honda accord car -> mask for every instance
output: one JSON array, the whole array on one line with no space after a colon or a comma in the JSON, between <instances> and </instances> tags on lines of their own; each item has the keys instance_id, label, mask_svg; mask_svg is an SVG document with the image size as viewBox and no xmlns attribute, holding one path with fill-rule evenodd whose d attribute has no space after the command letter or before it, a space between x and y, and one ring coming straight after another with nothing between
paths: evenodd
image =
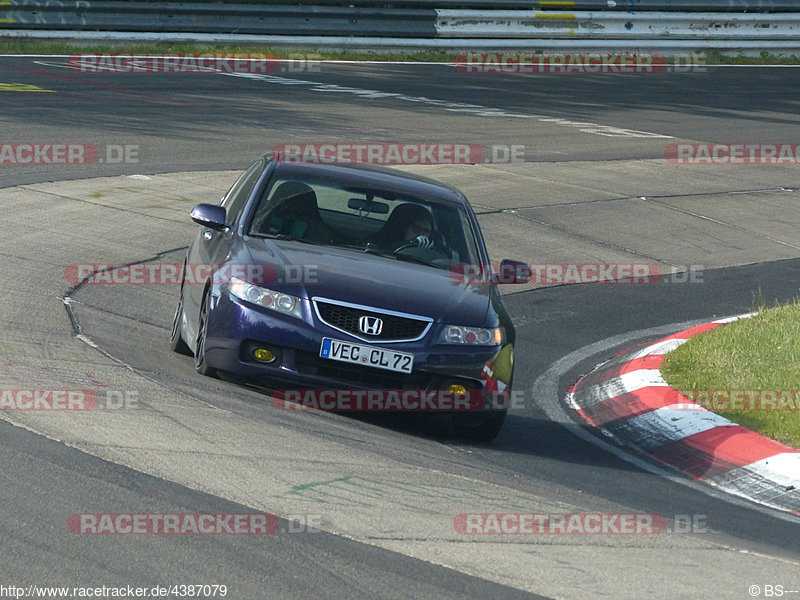
<instances>
[{"instance_id":1,"label":"honda accord car","mask_svg":"<svg viewBox=\"0 0 800 600\"><path fill-rule=\"evenodd\" d=\"M274 390L390 390L451 393L470 402L448 406L457 435L473 440L490 441L496 437L505 419L512 382L515 329L500 297L496 273L506 270L513 274L505 282L524 282L516 261L506 260L493 269L475 215L463 193L450 185L397 170L368 165L333 165L281 162L266 155L255 162L242 174L218 204L198 204L190 216L201 227L188 249L171 337L171 349L194 357L195 370L205 375L234 374Z\"/></svg>"}]
</instances>

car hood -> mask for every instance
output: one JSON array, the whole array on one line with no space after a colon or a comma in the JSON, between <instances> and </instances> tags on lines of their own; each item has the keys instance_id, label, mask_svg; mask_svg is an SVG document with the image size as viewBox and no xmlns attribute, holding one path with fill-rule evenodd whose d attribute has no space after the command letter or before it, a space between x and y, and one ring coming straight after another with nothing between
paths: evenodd
<instances>
[{"instance_id":1,"label":"car hood","mask_svg":"<svg viewBox=\"0 0 800 600\"><path fill-rule=\"evenodd\" d=\"M455 280L449 270L437 269L420 264L345 249L281 240L250 238L242 249L242 262L275 266L275 283L263 284L267 287L308 298L318 297L433 318L435 322L471 326L492 326L485 323L491 302L492 288L488 285L466 285Z\"/></svg>"}]
</instances>

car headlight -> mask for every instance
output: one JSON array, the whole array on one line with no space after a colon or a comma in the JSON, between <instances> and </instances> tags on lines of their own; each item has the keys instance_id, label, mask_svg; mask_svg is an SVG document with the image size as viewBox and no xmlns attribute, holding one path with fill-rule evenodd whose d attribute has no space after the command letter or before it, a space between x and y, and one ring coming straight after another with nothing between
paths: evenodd
<instances>
[{"instance_id":1,"label":"car headlight","mask_svg":"<svg viewBox=\"0 0 800 600\"><path fill-rule=\"evenodd\" d=\"M230 293L236 297L245 301L253 303L265 308L300 319L302 319L301 301L298 297L252 284L232 276L229 283Z\"/></svg>"},{"instance_id":2,"label":"car headlight","mask_svg":"<svg viewBox=\"0 0 800 600\"><path fill-rule=\"evenodd\" d=\"M486 346L493 346L502 344L503 340L503 334L502 329L498 328L488 329L450 325L446 325L443 330L441 335L440 342L446 344L456 344Z\"/></svg>"}]
</instances>

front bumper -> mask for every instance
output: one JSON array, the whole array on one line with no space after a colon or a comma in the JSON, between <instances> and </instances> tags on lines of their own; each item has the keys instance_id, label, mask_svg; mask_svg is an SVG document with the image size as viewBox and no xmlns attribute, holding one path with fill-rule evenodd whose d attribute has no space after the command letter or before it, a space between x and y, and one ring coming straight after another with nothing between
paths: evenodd
<instances>
[{"instance_id":1,"label":"front bumper","mask_svg":"<svg viewBox=\"0 0 800 600\"><path fill-rule=\"evenodd\" d=\"M330 389L360 389L447 390L450 385L461 385L471 392L480 391L484 398L484 407L491 410L506 409L513 368L513 346L509 344L499 347L471 347L442 345L430 342L437 334L436 326L422 339L414 342L373 344L375 346L414 354L414 367L410 374L337 361L320 357L320 348L324 337L364 344L318 320L308 300L303 300L303 320L251 305L229 295L223 286L216 289L212 297L206 342L206 360L210 366L250 378L266 386L286 385L305 388ZM274 352L276 359L268 364L258 361L251 352L255 347L268 348Z\"/></svg>"}]
</instances>

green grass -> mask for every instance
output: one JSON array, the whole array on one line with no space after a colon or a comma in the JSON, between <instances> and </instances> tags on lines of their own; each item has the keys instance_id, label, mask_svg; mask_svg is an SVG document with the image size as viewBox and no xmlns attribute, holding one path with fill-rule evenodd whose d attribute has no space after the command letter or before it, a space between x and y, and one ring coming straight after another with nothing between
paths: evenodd
<instances>
[{"instance_id":1,"label":"green grass","mask_svg":"<svg viewBox=\"0 0 800 600\"><path fill-rule=\"evenodd\" d=\"M84 53L159 54L196 53L265 54L279 58L303 58L337 60L404 60L422 62L452 62L457 54L435 51L383 52L359 51L355 50L322 52L307 48L273 48L257 44L206 44L190 42L92 42L64 40L37 40L10 38L0 38L0 54L67 54Z\"/></svg>"},{"instance_id":2,"label":"green grass","mask_svg":"<svg viewBox=\"0 0 800 600\"><path fill-rule=\"evenodd\" d=\"M795 65L800 64L800 58L796 55L776 55L763 51L757 57L740 55L734 56L726 55L716 51L712 51L705 54L705 64L712 65Z\"/></svg>"},{"instance_id":3,"label":"green grass","mask_svg":"<svg viewBox=\"0 0 800 600\"><path fill-rule=\"evenodd\" d=\"M79 40L41 40L26 38L0 38L0 54L62 54L85 53L159 54L176 53L263 53L273 55L278 58L294 58L307 54L311 58L334 60L377 60L381 61L400 60L420 62L439 62L450 63L461 53L455 52L410 49L405 52L396 52L361 50L331 51L320 52L314 49L292 48L272 48L259 44L207 44L192 42L120 42L106 41L91 42ZM794 55L786 56L762 52L759 57L731 56L713 52L700 52L696 55L703 58L703 63L708 65L789 64L800 64L800 57ZM673 62L668 56L667 62Z\"/></svg>"},{"instance_id":4,"label":"green grass","mask_svg":"<svg viewBox=\"0 0 800 600\"><path fill-rule=\"evenodd\" d=\"M660 371L670 387L680 390L749 390L789 391L789 395L777 395L778 400L792 398L781 410L769 410L770 404L762 405L761 392L754 396L756 405L763 407L755 410L715 411L729 420L793 447L800 448L800 303L796 300L793 304L768 310L761 306L761 312L752 318L731 323L694 337L667 355ZM715 407L696 394L697 401L710 410ZM751 406L751 399L744 394L743 407ZM783 406L777 401L776 407Z\"/></svg>"}]
</instances>

